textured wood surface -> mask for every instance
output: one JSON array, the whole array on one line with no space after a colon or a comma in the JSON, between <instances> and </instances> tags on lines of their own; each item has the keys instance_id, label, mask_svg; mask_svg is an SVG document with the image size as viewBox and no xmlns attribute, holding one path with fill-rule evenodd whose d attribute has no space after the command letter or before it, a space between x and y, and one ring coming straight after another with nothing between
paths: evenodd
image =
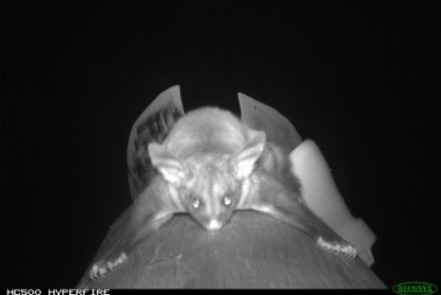
<instances>
[{"instance_id":1,"label":"textured wood surface","mask_svg":"<svg viewBox=\"0 0 441 295\"><path fill-rule=\"evenodd\" d=\"M207 232L187 215L177 215L156 233L137 245L127 261L98 281L89 281L86 273L81 282L92 288L387 288L381 281L358 257L354 260L349 260L318 248L313 240L290 226L263 214L250 211L242 211L235 214L232 219L220 232Z\"/></svg>"}]
</instances>

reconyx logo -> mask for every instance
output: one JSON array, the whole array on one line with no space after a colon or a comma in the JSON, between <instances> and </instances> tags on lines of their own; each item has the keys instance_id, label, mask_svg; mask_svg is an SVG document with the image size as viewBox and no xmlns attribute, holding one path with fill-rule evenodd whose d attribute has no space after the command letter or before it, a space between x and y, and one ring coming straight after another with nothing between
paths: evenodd
<instances>
[{"instance_id":1,"label":"reconyx logo","mask_svg":"<svg viewBox=\"0 0 441 295\"><path fill-rule=\"evenodd\" d=\"M402 295L426 295L433 294L437 292L438 288L436 285L430 283L417 281L414 281L410 282L405 282L394 285L392 290L396 293Z\"/></svg>"}]
</instances>

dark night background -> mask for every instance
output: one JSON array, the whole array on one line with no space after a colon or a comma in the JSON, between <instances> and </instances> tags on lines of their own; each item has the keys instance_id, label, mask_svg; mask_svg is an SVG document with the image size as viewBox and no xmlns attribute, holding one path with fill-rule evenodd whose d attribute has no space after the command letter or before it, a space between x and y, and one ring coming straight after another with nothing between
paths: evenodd
<instances>
[{"instance_id":1,"label":"dark night background","mask_svg":"<svg viewBox=\"0 0 441 295\"><path fill-rule=\"evenodd\" d=\"M389 286L405 281L420 280L440 284L439 226L440 220L439 181L435 174L440 163L436 146L441 77L439 37L440 19L434 2L370 1L331 2L327 1L218 1L192 2L147 1L141 6L119 3L92 4L87 2L37 1L26 5L17 1L2 4L1 31L1 267L3 271L0 287L73 287L85 271L110 225L131 202L126 173L126 146L131 126L137 117L158 94L170 86L180 84L186 111L204 105L216 105L238 112L237 92L241 91L277 109L292 121L302 136L316 141L332 169L337 184L353 214L364 219L378 236L373 252L376 260L372 270Z\"/></svg>"}]
</instances>

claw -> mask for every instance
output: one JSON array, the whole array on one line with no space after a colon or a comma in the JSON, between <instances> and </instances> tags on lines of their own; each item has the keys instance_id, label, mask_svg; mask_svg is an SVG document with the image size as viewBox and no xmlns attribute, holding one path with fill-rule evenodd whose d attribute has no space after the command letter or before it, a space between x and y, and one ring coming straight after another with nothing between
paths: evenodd
<instances>
[{"instance_id":1,"label":"claw","mask_svg":"<svg viewBox=\"0 0 441 295\"><path fill-rule=\"evenodd\" d=\"M122 263L126 260L127 260L127 256L126 253L122 252L118 258L112 262L113 261L108 261L107 263L107 267L112 271L116 266Z\"/></svg>"},{"instance_id":2,"label":"claw","mask_svg":"<svg viewBox=\"0 0 441 295\"><path fill-rule=\"evenodd\" d=\"M340 254L342 254L349 259L353 259L355 258L357 253L355 248L352 245L339 243L337 242L330 242L326 241L321 237L320 236L317 240L317 244L321 247L327 250L333 251L335 255Z\"/></svg>"},{"instance_id":3,"label":"claw","mask_svg":"<svg viewBox=\"0 0 441 295\"><path fill-rule=\"evenodd\" d=\"M102 261L98 261L100 262L95 263L89 273L89 277L93 280L95 280L104 276L104 275L107 271L107 269L101 265L104 263Z\"/></svg>"},{"instance_id":4,"label":"claw","mask_svg":"<svg viewBox=\"0 0 441 295\"><path fill-rule=\"evenodd\" d=\"M107 272L108 271L112 271L114 268L128 259L126 252L122 252L116 260L112 261L111 260L107 261L107 263L103 261L99 261L94 264L91 269L89 273L89 277L93 280L96 280L103 277Z\"/></svg>"}]
</instances>

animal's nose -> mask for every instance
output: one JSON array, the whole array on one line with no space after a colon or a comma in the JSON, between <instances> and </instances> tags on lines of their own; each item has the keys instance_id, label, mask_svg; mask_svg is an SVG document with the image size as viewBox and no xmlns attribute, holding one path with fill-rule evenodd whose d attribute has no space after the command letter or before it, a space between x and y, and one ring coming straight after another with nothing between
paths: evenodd
<instances>
[{"instance_id":1,"label":"animal's nose","mask_svg":"<svg viewBox=\"0 0 441 295\"><path fill-rule=\"evenodd\" d=\"M222 225L218 220L211 220L208 224L207 229L210 230L217 230L221 229Z\"/></svg>"}]
</instances>

